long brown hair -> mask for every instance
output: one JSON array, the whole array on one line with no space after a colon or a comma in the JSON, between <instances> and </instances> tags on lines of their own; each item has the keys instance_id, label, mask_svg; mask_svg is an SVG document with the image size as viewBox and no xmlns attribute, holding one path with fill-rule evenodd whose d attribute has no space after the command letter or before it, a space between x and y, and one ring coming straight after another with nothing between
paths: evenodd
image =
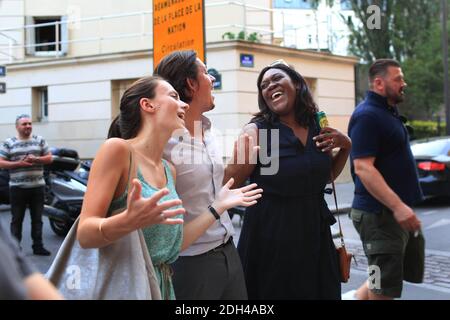
<instances>
[{"instance_id":1,"label":"long brown hair","mask_svg":"<svg viewBox=\"0 0 450 320\"><path fill-rule=\"evenodd\" d=\"M125 139L130 139L136 137L141 127L141 111L139 105L139 101L143 98L147 98L151 99L155 97L157 87L162 78L155 76L148 76L140 79L133 83L124 93L120 102L120 113L111 123L108 133L108 138L117 137Z\"/></svg>"}]
</instances>

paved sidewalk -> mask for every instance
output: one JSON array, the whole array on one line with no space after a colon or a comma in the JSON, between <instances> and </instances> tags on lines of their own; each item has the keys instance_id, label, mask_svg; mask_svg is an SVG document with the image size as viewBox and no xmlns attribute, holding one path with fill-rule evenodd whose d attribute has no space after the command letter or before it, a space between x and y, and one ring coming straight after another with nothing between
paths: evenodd
<instances>
[{"instance_id":1,"label":"paved sidewalk","mask_svg":"<svg viewBox=\"0 0 450 320\"><path fill-rule=\"evenodd\" d=\"M450 290L450 262L449 264L450 253L436 250L425 250L425 265L424 284L436 286ZM346 239L346 246L348 250L354 254L357 262L357 265L352 262L352 268L365 272L366 272L368 266L367 263L367 259L364 253L361 242L353 239Z\"/></svg>"},{"instance_id":2,"label":"paved sidewalk","mask_svg":"<svg viewBox=\"0 0 450 320\"><path fill-rule=\"evenodd\" d=\"M407 300L412 299L430 300L443 299L447 300L450 299L450 253L448 252L426 249L425 252L425 267L424 282L421 284L415 284L404 282L404 290L401 298ZM342 292L344 293L352 289L356 289L364 282L367 277L367 259L365 255L360 241L346 238L346 246L348 251L355 255L357 266L352 259L351 277L349 283L343 285Z\"/></svg>"},{"instance_id":3,"label":"paved sidewalk","mask_svg":"<svg viewBox=\"0 0 450 320\"><path fill-rule=\"evenodd\" d=\"M354 190L354 186L353 182L349 183L343 183L335 184L336 190L336 195L338 204L338 208L340 213L347 213L351 209L351 205L353 200ZM329 209L334 213L336 213L334 198L332 194L325 194L325 199L327 202ZM326 187L331 189L331 183Z\"/></svg>"}]
</instances>

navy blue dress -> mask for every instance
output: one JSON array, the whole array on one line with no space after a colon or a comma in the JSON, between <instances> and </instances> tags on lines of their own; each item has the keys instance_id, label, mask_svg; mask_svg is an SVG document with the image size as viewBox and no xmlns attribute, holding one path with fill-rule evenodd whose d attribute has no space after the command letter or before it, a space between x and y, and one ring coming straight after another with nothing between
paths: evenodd
<instances>
[{"instance_id":1,"label":"navy blue dress","mask_svg":"<svg viewBox=\"0 0 450 320\"><path fill-rule=\"evenodd\" d=\"M268 128L267 135L274 129L279 129L279 171L273 175L262 175L260 170L263 165L260 157L250 179L264 189L263 197L254 206L247 208L238 246L238 250L241 258L245 275L249 299L340 299L341 291L339 268L335 247L331 235L330 226L336 222L324 199L324 190L330 176L331 168L331 157L317 149L312 138L320 132L314 122L309 128L306 146L296 137L292 129L279 122L273 125L263 121L255 122L259 130ZM268 154L272 153L268 142Z\"/></svg>"}]
</instances>

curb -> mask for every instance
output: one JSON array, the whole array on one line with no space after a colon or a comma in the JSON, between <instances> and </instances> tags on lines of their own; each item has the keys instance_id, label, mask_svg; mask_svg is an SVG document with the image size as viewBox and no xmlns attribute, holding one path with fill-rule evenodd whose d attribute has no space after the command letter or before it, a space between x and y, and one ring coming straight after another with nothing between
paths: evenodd
<instances>
[{"instance_id":1,"label":"curb","mask_svg":"<svg viewBox=\"0 0 450 320\"><path fill-rule=\"evenodd\" d=\"M351 208L351 204L339 204L339 210L340 211L336 212L336 209L330 210L333 214L334 215L338 214L339 215L346 215L350 212ZM332 238L335 239L339 239L341 235L339 231L340 230L333 230L332 228Z\"/></svg>"},{"instance_id":2,"label":"curb","mask_svg":"<svg viewBox=\"0 0 450 320\"><path fill-rule=\"evenodd\" d=\"M334 214L338 213L339 214L348 214L348 213L351 209L351 203L341 203L343 204L338 204L338 208L339 210L337 211L334 204L331 207L329 204L329 207L330 211Z\"/></svg>"}]
</instances>

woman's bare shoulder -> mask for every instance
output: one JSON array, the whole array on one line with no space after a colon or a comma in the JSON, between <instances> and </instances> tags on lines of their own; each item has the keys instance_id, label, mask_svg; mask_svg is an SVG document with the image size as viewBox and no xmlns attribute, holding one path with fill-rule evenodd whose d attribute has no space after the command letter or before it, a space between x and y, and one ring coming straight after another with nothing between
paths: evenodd
<instances>
[{"instance_id":1,"label":"woman's bare shoulder","mask_svg":"<svg viewBox=\"0 0 450 320\"><path fill-rule=\"evenodd\" d=\"M130 157L130 147L127 141L119 138L112 138L105 141L100 148L95 158L94 162L106 162L114 165L118 165L127 161Z\"/></svg>"}]
</instances>

